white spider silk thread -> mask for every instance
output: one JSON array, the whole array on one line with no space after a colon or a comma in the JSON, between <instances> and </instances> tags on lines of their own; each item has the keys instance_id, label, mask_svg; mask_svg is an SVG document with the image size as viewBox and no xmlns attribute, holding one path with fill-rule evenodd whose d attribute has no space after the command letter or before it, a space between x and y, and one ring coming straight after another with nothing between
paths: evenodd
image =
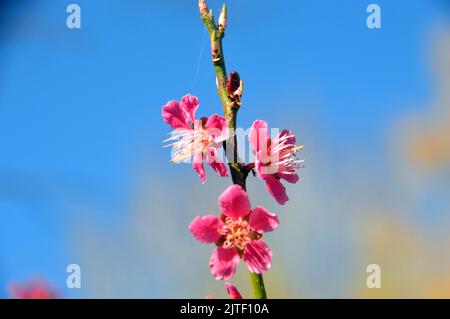
<instances>
[{"instance_id":1,"label":"white spider silk thread","mask_svg":"<svg viewBox=\"0 0 450 319\"><path fill-rule=\"evenodd\" d=\"M204 48L205 46L205 39L207 34L207 30L205 28L203 31L201 46L200 50L199 57L196 68L193 82L191 91L193 92L196 86L200 71L202 62ZM220 2L221 0L216 0L216 5L219 11L219 16L221 11ZM209 79L212 75L213 68L209 68L208 78L209 76Z\"/></svg>"},{"instance_id":2,"label":"white spider silk thread","mask_svg":"<svg viewBox=\"0 0 450 319\"><path fill-rule=\"evenodd\" d=\"M205 28L203 31L201 45L199 56L197 64L194 78L191 91L194 91L196 85L200 70L203 56L203 53L206 35L207 32Z\"/></svg>"}]
</instances>

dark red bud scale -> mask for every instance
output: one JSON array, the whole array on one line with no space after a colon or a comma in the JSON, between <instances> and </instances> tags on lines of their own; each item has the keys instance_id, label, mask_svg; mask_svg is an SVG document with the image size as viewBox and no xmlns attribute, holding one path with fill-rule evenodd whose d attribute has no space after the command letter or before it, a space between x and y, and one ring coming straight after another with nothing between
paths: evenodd
<instances>
[{"instance_id":1,"label":"dark red bud scale","mask_svg":"<svg viewBox=\"0 0 450 319\"><path fill-rule=\"evenodd\" d=\"M239 72L234 71L229 74L226 84L226 87L227 91L230 96L234 96L235 92L239 89L240 85L240 77L238 73Z\"/></svg>"}]
</instances>

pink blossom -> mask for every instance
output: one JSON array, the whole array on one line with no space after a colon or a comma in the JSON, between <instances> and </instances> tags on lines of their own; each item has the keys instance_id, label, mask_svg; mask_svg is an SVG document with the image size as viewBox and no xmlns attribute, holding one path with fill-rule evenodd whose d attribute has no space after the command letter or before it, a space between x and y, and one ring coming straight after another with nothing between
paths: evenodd
<instances>
[{"instance_id":1,"label":"pink blossom","mask_svg":"<svg viewBox=\"0 0 450 319\"><path fill-rule=\"evenodd\" d=\"M255 167L258 173L259 178L265 181L267 189L279 204L284 205L289 199L286 193L286 189L281 182L282 179L289 183L296 183L299 179L296 170L301 167L303 160L299 160L296 156L297 152L303 148L303 146L296 146L296 139L292 132L285 130L280 133L276 138L272 139L270 137L268 125L265 121L258 120L253 123L249 136L249 141L256 155Z\"/></svg>"},{"instance_id":2,"label":"pink blossom","mask_svg":"<svg viewBox=\"0 0 450 319\"><path fill-rule=\"evenodd\" d=\"M216 114L209 117L196 120L195 116L199 105L198 98L191 95L185 95L180 102L176 101L169 101L162 109L162 116L165 122L174 129L170 138L164 142L170 142L169 146L173 146L172 162L178 163L192 160L193 167L201 178L203 184L207 181L203 162L205 161L221 176L228 176L228 172L226 167L220 160L217 154L217 150L222 146L222 142L228 138L229 132L226 120L222 117Z\"/></svg>"},{"instance_id":3,"label":"pink blossom","mask_svg":"<svg viewBox=\"0 0 450 319\"><path fill-rule=\"evenodd\" d=\"M272 254L265 242L263 238L263 233L272 231L276 229L279 223L278 217L259 205L251 211L250 203L246 192L239 185L233 185L226 189L219 198L219 204L222 214L220 218L212 215L201 217L196 217L189 226L189 229L195 238L203 243L215 243L217 247L214 250L210 259L210 271L217 280L228 280L232 278L241 259L242 258L250 272L260 274L268 270L271 266Z\"/></svg>"},{"instance_id":4,"label":"pink blossom","mask_svg":"<svg viewBox=\"0 0 450 319\"><path fill-rule=\"evenodd\" d=\"M10 297L14 299L57 299L58 297L57 293L48 285L45 281L37 279L33 279L32 281L25 283L21 284L15 283L10 285L9 288Z\"/></svg>"}]
</instances>

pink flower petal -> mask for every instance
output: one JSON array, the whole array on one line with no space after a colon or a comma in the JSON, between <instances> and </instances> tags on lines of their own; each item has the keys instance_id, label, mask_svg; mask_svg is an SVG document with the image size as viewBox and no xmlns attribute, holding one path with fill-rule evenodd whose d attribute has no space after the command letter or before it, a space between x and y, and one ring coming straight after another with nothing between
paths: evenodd
<instances>
[{"instance_id":1,"label":"pink flower petal","mask_svg":"<svg viewBox=\"0 0 450 319\"><path fill-rule=\"evenodd\" d=\"M278 173L277 175L281 178L285 180L289 183L293 184L299 181L299 176L295 173L291 174L285 173Z\"/></svg>"},{"instance_id":2,"label":"pink flower petal","mask_svg":"<svg viewBox=\"0 0 450 319\"><path fill-rule=\"evenodd\" d=\"M243 299L242 295L240 293L237 288L237 287L232 284L227 282L225 285L227 292L229 295L231 299Z\"/></svg>"},{"instance_id":3,"label":"pink flower petal","mask_svg":"<svg viewBox=\"0 0 450 319\"><path fill-rule=\"evenodd\" d=\"M195 118L196 112L199 106L199 103L198 98L190 94L188 94L181 99L181 106L184 110L188 116L191 121L194 122Z\"/></svg>"},{"instance_id":4,"label":"pink flower petal","mask_svg":"<svg viewBox=\"0 0 450 319\"><path fill-rule=\"evenodd\" d=\"M234 275L236 271L237 266L240 260L239 254L235 248L227 249L220 247L216 247L211 255L210 264L209 262L211 272L215 279L220 280L227 280L231 279Z\"/></svg>"},{"instance_id":5,"label":"pink flower petal","mask_svg":"<svg viewBox=\"0 0 450 319\"><path fill-rule=\"evenodd\" d=\"M261 152L257 152L256 154L255 163L255 168L259 178L261 179L265 179L266 175L265 173L264 175L265 169L264 164L259 157Z\"/></svg>"},{"instance_id":6,"label":"pink flower petal","mask_svg":"<svg viewBox=\"0 0 450 319\"><path fill-rule=\"evenodd\" d=\"M206 183L206 176L204 167L203 162L203 155L201 154L194 154L193 162L192 165L194 169L198 174L200 177L202 181L202 185Z\"/></svg>"},{"instance_id":7,"label":"pink flower petal","mask_svg":"<svg viewBox=\"0 0 450 319\"><path fill-rule=\"evenodd\" d=\"M289 199L286 193L286 189L285 188L282 184L279 179L272 175L268 175L265 179L266 184L266 188L269 192L280 205L284 205Z\"/></svg>"},{"instance_id":8,"label":"pink flower petal","mask_svg":"<svg viewBox=\"0 0 450 319\"><path fill-rule=\"evenodd\" d=\"M206 160L209 165L221 176L223 177L227 177L228 175L228 171L226 166L220 160L217 156L217 151L215 148L211 147L207 150L206 156Z\"/></svg>"},{"instance_id":9,"label":"pink flower petal","mask_svg":"<svg viewBox=\"0 0 450 319\"><path fill-rule=\"evenodd\" d=\"M162 109L162 116L165 122L175 130L180 129L192 129L189 123L189 119L186 113L177 101L169 101Z\"/></svg>"},{"instance_id":10,"label":"pink flower petal","mask_svg":"<svg viewBox=\"0 0 450 319\"><path fill-rule=\"evenodd\" d=\"M267 147L268 149L269 131L268 124L264 121L260 120L256 120L252 125L249 135L249 143L251 144L254 151L256 153L262 150L264 154L268 154L268 152Z\"/></svg>"},{"instance_id":11,"label":"pink flower petal","mask_svg":"<svg viewBox=\"0 0 450 319\"><path fill-rule=\"evenodd\" d=\"M219 175L223 177L227 177L228 176L228 172L227 168L224 163L218 162L210 162L212 163L208 163Z\"/></svg>"},{"instance_id":12,"label":"pink flower petal","mask_svg":"<svg viewBox=\"0 0 450 319\"><path fill-rule=\"evenodd\" d=\"M229 133L229 129L225 118L216 114L214 114L209 117L204 127L206 130L206 135L212 139L215 143L220 143L228 139Z\"/></svg>"},{"instance_id":13,"label":"pink flower petal","mask_svg":"<svg viewBox=\"0 0 450 319\"><path fill-rule=\"evenodd\" d=\"M270 162L270 157L265 153L261 150L260 151L256 153L255 166L255 168L257 172L260 179L265 179L267 175L271 175L277 173L279 169L279 165L271 165Z\"/></svg>"},{"instance_id":14,"label":"pink flower petal","mask_svg":"<svg viewBox=\"0 0 450 319\"><path fill-rule=\"evenodd\" d=\"M193 236L199 241L203 243L214 243L219 240L223 235L219 233L219 229L224 226L224 223L215 216L211 215L201 217L197 217L190 223L189 229Z\"/></svg>"},{"instance_id":15,"label":"pink flower petal","mask_svg":"<svg viewBox=\"0 0 450 319\"><path fill-rule=\"evenodd\" d=\"M254 273L261 274L266 271L271 267L272 254L269 248L263 240L254 240L247 244L245 248L243 258L250 272Z\"/></svg>"},{"instance_id":16,"label":"pink flower petal","mask_svg":"<svg viewBox=\"0 0 450 319\"><path fill-rule=\"evenodd\" d=\"M279 224L279 220L277 215L273 214L268 211L263 207L258 206L251 212L249 220L250 226L256 231L260 233L269 232L273 231L277 228Z\"/></svg>"},{"instance_id":17,"label":"pink flower petal","mask_svg":"<svg viewBox=\"0 0 450 319\"><path fill-rule=\"evenodd\" d=\"M276 140L278 141L280 139L286 136L290 136L282 143L286 144L289 144L293 146L294 147L296 143L296 139L292 132L287 130L283 130L278 136Z\"/></svg>"},{"instance_id":18,"label":"pink flower petal","mask_svg":"<svg viewBox=\"0 0 450 319\"><path fill-rule=\"evenodd\" d=\"M247 194L240 186L236 185L232 185L225 190L219 197L219 206L223 214L227 216L236 220L244 217L249 214L251 209L249 200Z\"/></svg>"}]
</instances>

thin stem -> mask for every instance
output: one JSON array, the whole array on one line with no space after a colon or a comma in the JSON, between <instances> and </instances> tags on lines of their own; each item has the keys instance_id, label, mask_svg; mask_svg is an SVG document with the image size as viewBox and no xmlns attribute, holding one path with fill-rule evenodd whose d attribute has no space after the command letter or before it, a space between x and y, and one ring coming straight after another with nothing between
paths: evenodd
<instances>
[{"instance_id":1,"label":"thin stem","mask_svg":"<svg viewBox=\"0 0 450 319\"><path fill-rule=\"evenodd\" d=\"M250 272L250 276L255 298L258 299L267 299L266 291L265 289L263 277L261 274L251 273Z\"/></svg>"},{"instance_id":2,"label":"thin stem","mask_svg":"<svg viewBox=\"0 0 450 319\"><path fill-rule=\"evenodd\" d=\"M218 94L221 100L225 117L227 121L230 131L230 136L226 142L224 142L224 147L233 183L239 185L246 191L246 180L249 173L252 169L247 167L238 161L237 140L235 133L237 126L237 114L240 107L240 101L231 99L226 87L227 75L222 41L225 35L225 31L222 27L217 27L211 10L202 13L202 20L209 34L211 42L211 51L213 64L217 79L217 86ZM255 299L266 299L266 292L264 284L263 276L259 274L250 273L251 283L253 290ZM226 10L225 5L223 10Z\"/></svg>"}]
</instances>

